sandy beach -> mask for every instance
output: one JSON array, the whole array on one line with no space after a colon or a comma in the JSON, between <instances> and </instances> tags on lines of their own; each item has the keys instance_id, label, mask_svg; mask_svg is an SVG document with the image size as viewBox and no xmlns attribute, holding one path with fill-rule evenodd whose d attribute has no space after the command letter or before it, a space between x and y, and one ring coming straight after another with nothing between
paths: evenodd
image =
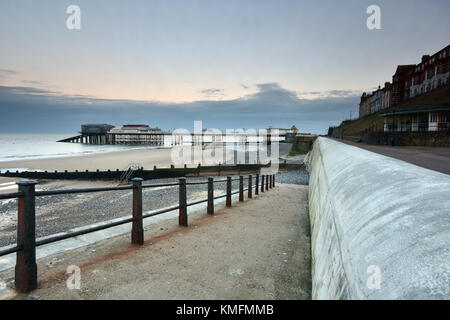
<instances>
[{"instance_id":1,"label":"sandy beach","mask_svg":"<svg viewBox=\"0 0 450 320\"><path fill-rule=\"evenodd\" d=\"M173 164L176 165L172 159L172 148L166 149L154 149L132 150L110 152L68 157L50 158L27 160L23 160L0 162L0 169L13 168L26 168L30 170L45 170L52 171L56 170L61 171L67 170L71 171L76 170L113 170L118 169L122 170L128 167L130 163L136 163L149 170L155 166L160 167L169 167ZM233 151L228 151L228 157ZM197 166L193 164L189 165L187 166Z\"/></svg>"},{"instance_id":2,"label":"sandy beach","mask_svg":"<svg viewBox=\"0 0 450 320\"><path fill-rule=\"evenodd\" d=\"M169 167L173 165L176 167L183 167L185 163L189 167L195 167L200 163L203 165L215 165L232 161L234 157L238 158L237 154L242 152L224 148L223 145L216 145L210 144L203 149L200 158L194 154L194 150L190 146L159 149L132 149L124 151L119 151L67 157L60 157L26 160L4 161L0 161L0 169L7 169L16 168L27 169L31 171L37 170L48 171L52 171L56 170L61 171L67 170L72 171L77 170L81 171L88 170L107 170L126 169L132 162L137 164L145 169L151 169L155 166L160 167ZM279 156L287 155L292 144L282 142L279 146ZM279 157L274 157L273 161L277 161Z\"/></svg>"},{"instance_id":3,"label":"sandy beach","mask_svg":"<svg viewBox=\"0 0 450 320\"><path fill-rule=\"evenodd\" d=\"M237 151L226 149L221 145L216 145L210 144L204 148L200 160L194 157L194 153L190 146L182 147L158 149L132 149L124 151L119 151L67 157L59 157L27 160L5 161L0 162L0 169L4 170L8 169L12 171L18 169L32 171L62 171L66 170L71 171L80 170L78 171L112 170L123 170L129 167L132 163L137 164L147 170L152 170L154 166L161 168L169 168L172 164L176 167L182 167L186 164L187 167L196 167L200 161L202 165L215 165L222 163L233 162L233 158L240 158L241 151ZM21 178L10 178L0 177L0 193L15 192L16 188L11 183ZM279 144L279 157L286 156L290 149L291 144L285 143ZM274 157L271 161L278 161L278 157ZM184 159L191 159L187 161L181 160L184 154ZM190 154L190 158L185 156Z\"/></svg>"}]
</instances>

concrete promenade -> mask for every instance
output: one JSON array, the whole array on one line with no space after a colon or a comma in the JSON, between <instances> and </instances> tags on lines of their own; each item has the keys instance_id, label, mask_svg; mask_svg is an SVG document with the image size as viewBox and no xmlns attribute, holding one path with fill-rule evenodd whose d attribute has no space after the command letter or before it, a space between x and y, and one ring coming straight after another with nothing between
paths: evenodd
<instances>
[{"instance_id":1,"label":"concrete promenade","mask_svg":"<svg viewBox=\"0 0 450 320\"><path fill-rule=\"evenodd\" d=\"M447 174L450 174L450 148L440 147L412 146L392 146L370 145L346 140L334 139L334 140L370 151L401 160L432 170Z\"/></svg>"},{"instance_id":2,"label":"concrete promenade","mask_svg":"<svg viewBox=\"0 0 450 320\"><path fill-rule=\"evenodd\" d=\"M215 216L202 215L190 220L190 227L178 227L176 219L162 221L146 228L144 246L130 246L129 234L98 242L91 245L38 260L39 288L29 294L8 296L14 299L311 299L311 289L310 228L307 207L308 186L277 184L275 188L243 203L234 202L232 208L218 210ZM69 277L65 269L70 265L78 265L81 271L81 289L68 290L66 282ZM8 286L12 284L14 273L12 269L0 274Z\"/></svg>"}]
</instances>

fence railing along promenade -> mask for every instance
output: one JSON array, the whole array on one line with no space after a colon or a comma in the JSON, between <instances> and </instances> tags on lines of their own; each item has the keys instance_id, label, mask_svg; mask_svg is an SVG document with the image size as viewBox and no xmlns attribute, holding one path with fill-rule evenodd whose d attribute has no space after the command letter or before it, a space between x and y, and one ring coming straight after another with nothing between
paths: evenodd
<instances>
[{"instance_id":1,"label":"fence railing along promenade","mask_svg":"<svg viewBox=\"0 0 450 320\"><path fill-rule=\"evenodd\" d=\"M18 198L17 242L16 246L0 251L0 256L16 253L15 280L15 287L18 292L25 293L37 288L37 276L36 247L66 239L132 222L131 237L132 244L143 245L144 239L143 219L158 215L175 210L179 210L179 226L188 226L188 218L187 207L207 202L207 214L214 215L214 200L226 197L226 207L232 207L232 195L239 194L239 202L244 201L244 191L248 192L247 198L252 198L253 188L256 195L275 186L275 175L262 175L256 174L254 180L252 175L247 175L248 187L244 189L244 176L240 175L238 179L229 176L225 179L215 180L210 176L206 181L187 182L185 178L180 178L178 182L158 184L142 184L143 178L133 178L131 185L108 187L88 188L41 191L34 191L37 181L29 180L18 181L18 193L0 194L0 200ZM88 227L78 231L49 236L36 240L35 207L35 197L69 194L104 192L118 190L132 190L132 216L126 219L105 224ZM167 186L179 186L179 205L144 214L142 206L142 189L147 188L164 187ZM207 198L187 203L187 185L207 184L208 194ZM225 194L214 196L214 183L227 182ZM239 190L232 192L232 181L239 181ZM255 186L251 186L255 179Z\"/></svg>"}]
</instances>

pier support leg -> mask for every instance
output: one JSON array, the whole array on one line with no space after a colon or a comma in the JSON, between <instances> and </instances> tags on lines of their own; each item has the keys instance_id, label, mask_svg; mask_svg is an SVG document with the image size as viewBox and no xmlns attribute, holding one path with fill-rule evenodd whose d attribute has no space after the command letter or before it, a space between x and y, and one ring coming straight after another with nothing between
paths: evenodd
<instances>
[{"instance_id":1,"label":"pier support leg","mask_svg":"<svg viewBox=\"0 0 450 320\"><path fill-rule=\"evenodd\" d=\"M252 175L249 175L248 186L248 198L251 199L252 197Z\"/></svg>"}]
</instances>

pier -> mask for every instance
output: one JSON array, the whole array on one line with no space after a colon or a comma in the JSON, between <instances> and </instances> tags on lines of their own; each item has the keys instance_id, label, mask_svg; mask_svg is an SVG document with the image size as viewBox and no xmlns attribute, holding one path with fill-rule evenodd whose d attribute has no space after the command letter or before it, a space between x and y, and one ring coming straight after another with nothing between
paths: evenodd
<instances>
[{"instance_id":1,"label":"pier","mask_svg":"<svg viewBox=\"0 0 450 320\"><path fill-rule=\"evenodd\" d=\"M161 146L166 145L167 138L171 137L170 145L174 146L187 144L200 145L208 143L236 143L240 144L257 143L264 143L271 144L273 135L270 129L265 134L237 131L230 133L218 133L206 131L190 133L188 132L174 132L162 131L157 128L151 128L147 125L125 125L119 128L114 128L113 126L105 124L86 124L81 126L81 131L79 135L60 140L57 142L77 143L97 145L103 145L107 144L114 145L138 145ZM279 132L276 136L285 139L288 134L284 132ZM227 141L224 137L232 137L233 141ZM263 141L251 141L261 137Z\"/></svg>"}]
</instances>

